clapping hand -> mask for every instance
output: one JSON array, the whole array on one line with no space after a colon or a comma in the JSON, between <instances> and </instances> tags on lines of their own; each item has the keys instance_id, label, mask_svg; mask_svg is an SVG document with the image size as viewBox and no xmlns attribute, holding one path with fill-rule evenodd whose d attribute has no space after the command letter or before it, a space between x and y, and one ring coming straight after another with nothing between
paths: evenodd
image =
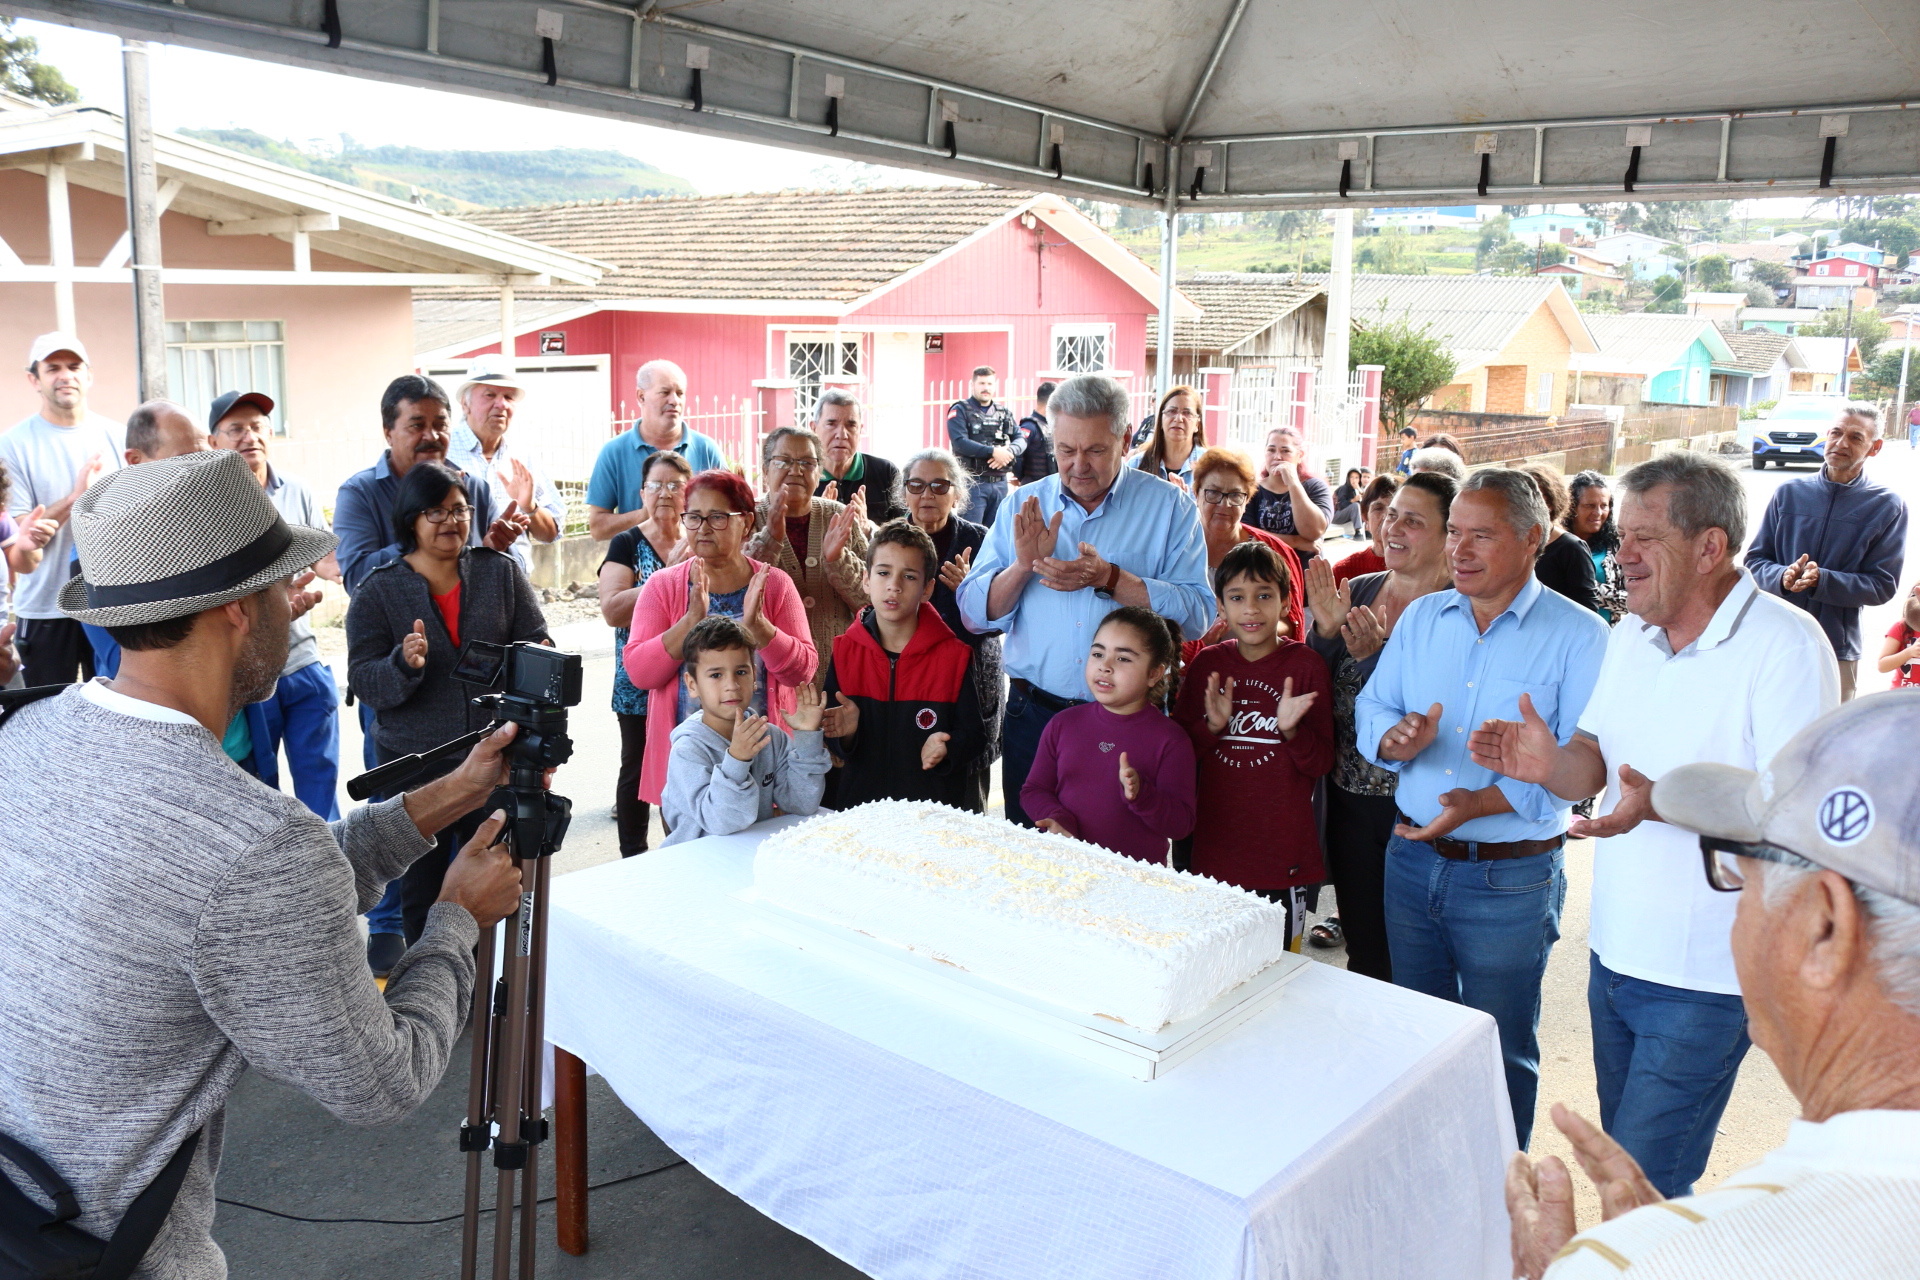
<instances>
[{"instance_id":1,"label":"clapping hand","mask_svg":"<svg viewBox=\"0 0 1920 1280\"><path fill-rule=\"evenodd\" d=\"M1305 591L1308 605L1313 615L1315 631L1325 641L1341 633L1348 616L1351 599L1349 582L1336 582L1332 567L1324 556L1316 556L1308 564L1305 571Z\"/></svg>"},{"instance_id":2,"label":"clapping hand","mask_svg":"<svg viewBox=\"0 0 1920 1280\"><path fill-rule=\"evenodd\" d=\"M753 714L743 714L736 717L728 751L729 755L743 762L750 762L766 745L770 736L769 722L765 716Z\"/></svg>"},{"instance_id":3,"label":"clapping hand","mask_svg":"<svg viewBox=\"0 0 1920 1280\"><path fill-rule=\"evenodd\" d=\"M321 592L305 590L315 579L315 571L309 570L293 577L289 582L289 597L290 617L295 620L303 616L320 603L323 597Z\"/></svg>"},{"instance_id":4,"label":"clapping hand","mask_svg":"<svg viewBox=\"0 0 1920 1280\"><path fill-rule=\"evenodd\" d=\"M1119 779L1124 799L1130 803L1138 799L1141 788L1141 777L1138 771L1131 766L1127 752L1121 751L1119 762Z\"/></svg>"},{"instance_id":5,"label":"clapping hand","mask_svg":"<svg viewBox=\"0 0 1920 1280\"><path fill-rule=\"evenodd\" d=\"M822 553L826 562L830 563L839 559L847 550L852 530L864 505L864 487L854 494L854 501L845 505L830 520L822 543Z\"/></svg>"},{"instance_id":6,"label":"clapping hand","mask_svg":"<svg viewBox=\"0 0 1920 1280\"><path fill-rule=\"evenodd\" d=\"M1506 1201L1510 1217L1513 1272L1516 1277L1538 1280L1575 1234L1576 1225L1570 1174L1559 1157L1548 1156L1537 1162L1517 1151L1509 1162L1506 1180ZM1599 1192L1602 1222L1663 1200L1639 1166L1620 1144L1564 1105L1556 1102L1551 1109L1552 1121L1570 1141L1576 1158Z\"/></svg>"},{"instance_id":7,"label":"clapping hand","mask_svg":"<svg viewBox=\"0 0 1920 1280\"><path fill-rule=\"evenodd\" d=\"M959 554L942 565L939 574L939 581L952 590L958 590L970 568L972 557L972 548L965 548Z\"/></svg>"},{"instance_id":8,"label":"clapping hand","mask_svg":"<svg viewBox=\"0 0 1920 1280\"><path fill-rule=\"evenodd\" d=\"M1107 579L1110 566L1090 543L1079 543L1079 555L1071 560L1061 560L1048 555L1034 562L1033 569L1045 586L1058 591L1069 592L1099 585Z\"/></svg>"},{"instance_id":9,"label":"clapping hand","mask_svg":"<svg viewBox=\"0 0 1920 1280\"><path fill-rule=\"evenodd\" d=\"M796 706L787 718L788 727L797 732L811 732L821 728L825 705L824 693L810 684L802 684L796 690Z\"/></svg>"},{"instance_id":10,"label":"clapping hand","mask_svg":"<svg viewBox=\"0 0 1920 1280\"><path fill-rule=\"evenodd\" d=\"M1398 761L1410 761L1432 743L1437 734L1444 705L1435 702L1425 713L1409 712L1385 732L1380 743L1379 754L1383 759Z\"/></svg>"},{"instance_id":11,"label":"clapping hand","mask_svg":"<svg viewBox=\"0 0 1920 1280\"><path fill-rule=\"evenodd\" d=\"M1367 605L1355 605L1347 610L1345 622L1341 629L1341 634L1350 656L1357 661L1363 661L1383 648L1389 634L1389 628L1380 612Z\"/></svg>"},{"instance_id":12,"label":"clapping hand","mask_svg":"<svg viewBox=\"0 0 1920 1280\"><path fill-rule=\"evenodd\" d=\"M519 514L520 506L516 500L510 500L504 511L490 526L484 540L485 545L496 551L506 553L530 525L529 517Z\"/></svg>"},{"instance_id":13,"label":"clapping hand","mask_svg":"<svg viewBox=\"0 0 1920 1280\"><path fill-rule=\"evenodd\" d=\"M1783 589L1791 593L1802 593L1813 589L1817 584L1820 570L1820 566L1804 553L1791 565L1786 566L1782 573L1781 582Z\"/></svg>"},{"instance_id":14,"label":"clapping hand","mask_svg":"<svg viewBox=\"0 0 1920 1280\"><path fill-rule=\"evenodd\" d=\"M1224 733L1232 716L1234 681L1230 676L1223 681L1218 671L1209 674L1204 694L1205 717L1209 728L1216 736Z\"/></svg>"},{"instance_id":15,"label":"clapping hand","mask_svg":"<svg viewBox=\"0 0 1920 1280\"><path fill-rule=\"evenodd\" d=\"M1519 698L1520 721L1488 719L1470 735L1468 743L1469 754L1476 764L1521 782L1544 785L1550 783L1561 748L1554 730L1535 710L1530 694L1523 692Z\"/></svg>"},{"instance_id":16,"label":"clapping hand","mask_svg":"<svg viewBox=\"0 0 1920 1280\"><path fill-rule=\"evenodd\" d=\"M1617 771L1621 783L1619 799L1607 815L1590 819L1573 818L1569 825L1568 834L1575 838L1607 838L1628 832L1644 821L1658 819L1651 802L1653 782L1624 762Z\"/></svg>"},{"instance_id":17,"label":"clapping hand","mask_svg":"<svg viewBox=\"0 0 1920 1280\"><path fill-rule=\"evenodd\" d=\"M19 669L19 659L12 642L16 631L16 623L8 622L0 626L0 687L10 682Z\"/></svg>"},{"instance_id":18,"label":"clapping hand","mask_svg":"<svg viewBox=\"0 0 1920 1280\"><path fill-rule=\"evenodd\" d=\"M25 550L39 550L44 548L59 531L59 522L45 517L45 505L37 505L18 522L14 544Z\"/></svg>"},{"instance_id":19,"label":"clapping hand","mask_svg":"<svg viewBox=\"0 0 1920 1280\"><path fill-rule=\"evenodd\" d=\"M1276 707L1276 726L1283 736L1290 739L1302 720L1317 698L1317 691L1308 691L1295 696L1293 692L1293 682L1291 676L1283 680L1282 693Z\"/></svg>"},{"instance_id":20,"label":"clapping hand","mask_svg":"<svg viewBox=\"0 0 1920 1280\"><path fill-rule=\"evenodd\" d=\"M859 720L859 709L857 704L849 701L843 692L836 692L837 705L826 708L823 714L822 728L826 738L843 739L857 734Z\"/></svg>"},{"instance_id":21,"label":"clapping hand","mask_svg":"<svg viewBox=\"0 0 1920 1280\"><path fill-rule=\"evenodd\" d=\"M1440 814L1423 826L1415 827L1405 823L1396 823L1392 834L1408 840L1427 844L1446 835L1467 821L1480 815L1471 804L1473 791L1463 788L1455 788L1440 794L1437 799L1442 808Z\"/></svg>"},{"instance_id":22,"label":"clapping hand","mask_svg":"<svg viewBox=\"0 0 1920 1280\"><path fill-rule=\"evenodd\" d=\"M1055 547L1064 511L1058 512L1049 520L1042 518L1037 498L1028 497L1017 512L1014 525L1015 563L1024 567L1035 568L1039 560L1050 555Z\"/></svg>"},{"instance_id":23,"label":"clapping hand","mask_svg":"<svg viewBox=\"0 0 1920 1280\"><path fill-rule=\"evenodd\" d=\"M688 580L688 595L685 616L689 628L703 620L708 615L710 600L709 582L704 561L696 561L691 568Z\"/></svg>"},{"instance_id":24,"label":"clapping hand","mask_svg":"<svg viewBox=\"0 0 1920 1280\"><path fill-rule=\"evenodd\" d=\"M91 455L86 463L78 472L71 494L74 499L85 493L90 486L105 470L106 459L104 453L96 452Z\"/></svg>"},{"instance_id":25,"label":"clapping hand","mask_svg":"<svg viewBox=\"0 0 1920 1280\"><path fill-rule=\"evenodd\" d=\"M777 636L776 628L763 614L765 588L768 570L765 566L760 566L753 574L744 596L740 624L758 648L763 648Z\"/></svg>"},{"instance_id":26,"label":"clapping hand","mask_svg":"<svg viewBox=\"0 0 1920 1280\"><path fill-rule=\"evenodd\" d=\"M521 511L532 511L535 505L535 483L531 471L520 459L508 459L506 466L499 469L503 485L514 505Z\"/></svg>"},{"instance_id":27,"label":"clapping hand","mask_svg":"<svg viewBox=\"0 0 1920 1280\"><path fill-rule=\"evenodd\" d=\"M423 669L426 663L428 643L423 620L416 619L413 624L413 630L404 637L401 646L401 655L404 662L415 670Z\"/></svg>"},{"instance_id":28,"label":"clapping hand","mask_svg":"<svg viewBox=\"0 0 1920 1280\"><path fill-rule=\"evenodd\" d=\"M951 735L945 732L938 732L930 735L923 743L920 754L922 770L930 770L946 758Z\"/></svg>"}]
</instances>

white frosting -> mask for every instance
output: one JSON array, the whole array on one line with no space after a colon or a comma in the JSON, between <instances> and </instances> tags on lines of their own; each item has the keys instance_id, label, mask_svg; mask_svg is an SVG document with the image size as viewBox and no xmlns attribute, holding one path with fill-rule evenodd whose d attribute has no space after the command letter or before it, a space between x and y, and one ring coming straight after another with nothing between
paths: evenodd
<instances>
[{"instance_id":1,"label":"white frosting","mask_svg":"<svg viewBox=\"0 0 1920 1280\"><path fill-rule=\"evenodd\" d=\"M761 897L777 907L860 931L1082 1014L1094 1014L1149 1031L1194 1015L1280 958L1286 951L1285 908L1230 885L1125 857L1084 842L935 804L883 801L817 817L766 838L755 855L755 888Z\"/></svg>"}]
</instances>

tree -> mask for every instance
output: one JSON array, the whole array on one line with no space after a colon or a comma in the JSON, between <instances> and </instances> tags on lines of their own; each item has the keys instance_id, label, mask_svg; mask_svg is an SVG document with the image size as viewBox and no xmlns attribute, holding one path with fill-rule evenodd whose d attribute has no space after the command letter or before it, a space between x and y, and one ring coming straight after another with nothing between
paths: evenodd
<instances>
[{"instance_id":1,"label":"tree","mask_svg":"<svg viewBox=\"0 0 1920 1280\"><path fill-rule=\"evenodd\" d=\"M1483 226L1477 241L1475 255L1476 267L1484 267L1488 258L1503 245L1511 243L1510 220L1507 215L1503 214L1489 220Z\"/></svg>"},{"instance_id":2,"label":"tree","mask_svg":"<svg viewBox=\"0 0 1920 1280\"><path fill-rule=\"evenodd\" d=\"M1725 256L1720 254L1711 254L1699 258L1695 263L1695 275L1700 288L1705 291L1716 292L1728 291L1732 283L1731 264Z\"/></svg>"},{"instance_id":3,"label":"tree","mask_svg":"<svg viewBox=\"0 0 1920 1280\"><path fill-rule=\"evenodd\" d=\"M1364 364L1384 366L1381 384L1381 419L1396 431L1407 425L1409 418L1431 394L1452 382L1458 367L1441 336L1432 335L1430 323L1415 328L1407 318L1387 319L1383 304L1379 318L1369 322L1356 320L1350 342L1349 359L1350 368Z\"/></svg>"},{"instance_id":4,"label":"tree","mask_svg":"<svg viewBox=\"0 0 1920 1280\"><path fill-rule=\"evenodd\" d=\"M36 38L14 34L14 18L0 18L0 88L54 106L79 102L79 92L57 69L38 60L39 47Z\"/></svg>"},{"instance_id":5,"label":"tree","mask_svg":"<svg viewBox=\"0 0 1920 1280\"><path fill-rule=\"evenodd\" d=\"M1851 383L1850 390L1855 396L1863 398L1893 398L1898 391L1902 364L1902 348L1892 347L1881 351ZM1907 400L1910 405L1920 393L1920 359L1910 363L1908 371Z\"/></svg>"},{"instance_id":6,"label":"tree","mask_svg":"<svg viewBox=\"0 0 1920 1280\"><path fill-rule=\"evenodd\" d=\"M1784 263L1759 259L1751 261L1749 269L1751 278L1760 284L1771 287L1787 287L1792 282L1793 274L1791 267Z\"/></svg>"},{"instance_id":7,"label":"tree","mask_svg":"<svg viewBox=\"0 0 1920 1280\"><path fill-rule=\"evenodd\" d=\"M1684 312L1685 285L1680 276L1668 272L1653 281L1652 298L1644 309L1648 313L1680 314Z\"/></svg>"},{"instance_id":8,"label":"tree","mask_svg":"<svg viewBox=\"0 0 1920 1280\"><path fill-rule=\"evenodd\" d=\"M1877 312L1870 309L1855 307L1852 314L1851 331L1863 364L1871 364L1881 344L1891 336L1891 327ZM1835 307L1824 310L1816 321L1801 327L1798 332L1805 336L1828 337L1843 337L1847 335L1849 322L1847 307Z\"/></svg>"}]
</instances>

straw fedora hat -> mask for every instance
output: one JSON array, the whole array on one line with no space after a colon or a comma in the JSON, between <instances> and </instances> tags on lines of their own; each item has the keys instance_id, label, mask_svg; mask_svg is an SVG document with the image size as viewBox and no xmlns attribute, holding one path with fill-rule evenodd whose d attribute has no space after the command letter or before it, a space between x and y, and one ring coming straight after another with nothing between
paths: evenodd
<instances>
[{"instance_id":1,"label":"straw fedora hat","mask_svg":"<svg viewBox=\"0 0 1920 1280\"><path fill-rule=\"evenodd\" d=\"M82 622L105 627L140 625L174 619L250 595L317 562L337 545L332 533L285 523L239 453L216 449L133 466L103 476L73 506L72 517L82 572L65 583L58 599L63 613Z\"/></svg>"}]
</instances>

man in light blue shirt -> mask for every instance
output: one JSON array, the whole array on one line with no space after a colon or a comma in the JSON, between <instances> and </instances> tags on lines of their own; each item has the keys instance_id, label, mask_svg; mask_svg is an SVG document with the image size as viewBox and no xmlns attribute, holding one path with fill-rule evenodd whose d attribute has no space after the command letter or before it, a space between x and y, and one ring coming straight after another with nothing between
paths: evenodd
<instances>
[{"instance_id":1,"label":"man in light blue shirt","mask_svg":"<svg viewBox=\"0 0 1920 1280\"><path fill-rule=\"evenodd\" d=\"M633 429L605 442L598 455L589 481L587 497L589 532L595 540L606 541L643 521L646 514L640 498L647 462L656 451L681 452L696 472L727 467L717 442L683 424L688 385L685 372L669 360L651 360L641 366L635 376L641 414Z\"/></svg>"},{"instance_id":2,"label":"man in light blue shirt","mask_svg":"<svg viewBox=\"0 0 1920 1280\"><path fill-rule=\"evenodd\" d=\"M510 360L498 355L483 355L471 363L466 381L455 392L463 421L452 432L446 460L469 475L486 479L495 511L513 510L527 517L528 526L508 548L524 570L530 571L532 541L551 543L560 538L565 520L565 502L541 470L528 464L513 452L506 437L524 391Z\"/></svg>"},{"instance_id":3,"label":"man in light blue shirt","mask_svg":"<svg viewBox=\"0 0 1920 1280\"><path fill-rule=\"evenodd\" d=\"M1107 613L1123 605L1147 606L1176 624L1190 637L1199 637L1216 617L1201 523L1191 499L1174 485L1123 464L1130 405L1124 387L1102 375L1080 375L1061 384L1050 401L1058 473L1020 488L1021 502L1001 504L988 539L956 595L963 619L974 632L1006 632L1004 657L1011 684L1003 728L1002 789L1007 819L1030 826L1018 798L1047 722L1058 712L1089 699L1083 670L1092 636Z\"/></svg>"},{"instance_id":4,"label":"man in light blue shirt","mask_svg":"<svg viewBox=\"0 0 1920 1280\"><path fill-rule=\"evenodd\" d=\"M1395 984L1484 1010L1496 1019L1518 1143L1528 1144L1537 1093L1540 986L1564 901L1563 848L1570 804L1542 786L1499 775L1471 759L1469 737L1485 720L1519 720L1519 699L1524 693L1563 745L1571 738L1597 680L1609 633L1598 615L1543 587L1533 575L1534 559L1551 525L1534 481L1522 472L1489 468L1469 477L1448 513L1448 552L1455 589L1423 596L1405 607L1355 708L1357 746L1371 762L1400 774L1395 795L1402 817L1387 847L1384 902Z\"/></svg>"}]
</instances>

